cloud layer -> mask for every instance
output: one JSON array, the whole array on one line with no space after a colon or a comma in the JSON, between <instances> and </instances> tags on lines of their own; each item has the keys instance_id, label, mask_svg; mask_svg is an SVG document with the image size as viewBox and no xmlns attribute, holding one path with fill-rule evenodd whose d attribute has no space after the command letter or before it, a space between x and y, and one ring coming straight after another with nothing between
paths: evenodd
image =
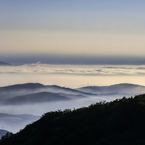
<instances>
[{"instance_id":1,"label":"cloud layer","mask_svg":"<svg viewBox=\"0 0 145 145\"><path fill-rule=\"evenodd\" d=\"M1 66L0 69L0 73L8 73L25 74L32 74L30 73L39 74L60 74L77 75L98 75L96 76L103 75L140 75L145 75L145 66L136 66L130 65L132 66L126 65L122 66L118 66L112 65L114 66L104 65L106 66L98 65L61 65L56 65L40 64L40 62L38 62L38 63L21 65L19 66Z\"/></svg>"}]
</instances>

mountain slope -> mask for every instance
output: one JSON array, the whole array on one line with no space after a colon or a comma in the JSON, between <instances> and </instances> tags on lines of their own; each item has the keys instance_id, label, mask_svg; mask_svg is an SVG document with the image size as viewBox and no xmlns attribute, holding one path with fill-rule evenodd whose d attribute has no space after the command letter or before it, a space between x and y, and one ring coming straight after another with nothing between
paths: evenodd
<instances>
[{"instance_id":1,"label":"mountain slope","mask_svg":"<svg viewBox=\"0 0 145 145\"><path fill-rule=\"evenodd\" d=\"M0 140L1 138L1 137L7 133L8 131L9 133L9 131L1 129L0 130Z\"/></svg>"},{"instance_id":2,"label":"mountain slope","mask_svg":"<svg viewBox=\"0 0 145 145\"><path fill-rule=\"evenodd\" d=\"M89 93L88 93L75 89L74 89L63 87L58 86L54 85L50 85L46 86L47 90L51 92L63 93L67 94L78 95L93 95L95 94Z\"/></svg>"},{"instance_id":3,"label":"mountain slope","mask_svg":"<svg viewBox=\"0 0 145 145\"><path fill-rule=\"evenodd\" d=\"M22 96L18 96L8 99L4 102L4 104L15 105L25 104L34 103L41 103L46 102L59 101L70 100L69 98L58 94L47 92L42 92L38 93L30 94Z\"/></svg>"},{"instance_id":4,"label":"mountain slope","mask_svg":"<svg viewBox=\"0 0 145 145\"><path fill-rule=\"evenodd\" d=\"M45 92L58 94L59 95L64 94L64 96L71 95L77 95L73 97L76 97L81 95L86 96L91 96L95 94L87 93L77 90L63 87L62 87L54 85L50 86L46 86L42 84L36 83L27 83L25 84L18 84L9 86L1 87L0 88L0 100L3 101L7 99L13 98L19 96L23 96L27 95L32 96L29 94L34 94L38 95L35 93L40 93Z\"/></svg>"},{"instance_id":5,"label":"mountain slope","mask_svg":"<svg viewBox=\"0 0 145 145\"><path fill-rule=\"evenodd\" d=\"M144 145L145 143L145 111L145 94L143 95L139 95L133 98L128 98L123 97L122 99L113 101L109 103L102 102L91 105L88 107L78 109L72 111L68 109L63 111L48 112L41 117L41 119L32 124L26 126L22 131L7 138L0 142L1 145L43 145L84 145L126 145Z\"/></svg>"},{"instance_id":6,"label":"mountain slope","mask_svg":"<svg viewBox=\"0 0 145 145\"><path fill-rule=\"evenodd\" d=\"M1 87L0 88L1 91L5 91L6 89L6 91L13 90L26 89L36 89L40 88L38 89L45 87L45 86L39 83L27 83L25 84L18 84L9 86Z\"/></svg>"},{"instance_id":7,"label":"mountain slope","mask_svg":"<svg viewBox=\"0 0 145 145\"><path fill-rule=\"evenodd\" d=\"M2 128L3 126L3 128L12 132L16 132L21 129L25 127L26 125L27 124L35 121L41 118L39 117L41 116L36 116L28 114L15 115L13 114L0 113L0 124Z\"/></svg>"},{"instance_id":8,"label":"mountain slope","mask_svg":"<svg viewBox=\"0 0 145 145\"><path fill-rule=\"evenodd\" d=\"M81 88L78 88L78 90L89 93L91 92L92 93L102 94L103 93L137 93L135 94L141 93L145 93L145 86L143 86L132 84L123 83L121 84L117 84L109 86L89 86Z\"/></svg>"}]
</instances>

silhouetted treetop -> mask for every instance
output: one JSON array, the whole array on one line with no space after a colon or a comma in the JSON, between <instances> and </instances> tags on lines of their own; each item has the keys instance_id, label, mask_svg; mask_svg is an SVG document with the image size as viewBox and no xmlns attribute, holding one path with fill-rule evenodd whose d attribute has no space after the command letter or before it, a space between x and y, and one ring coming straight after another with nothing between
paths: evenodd
<instances>
[{"instance_id":1,"label":"silhouetted treetop","mask_svg":"<svg viewBox=\"0 0 145 145\"><path fill-rule=\"evenodd\" d=\"M111 102L99 102L92 104L88 107L84 107L77 109L72 110L70 109L66 109L63 111L59 110L46 113L37 121L32 124L27 125L24 129L17 133L5 138L1 140L0 145L55 145L85 145L83 144L90 145L144 145L145 143L145 100L145 94L144 94L128 98L124 97L121 99L117 99Z\"/></svg>"}]
</instances>

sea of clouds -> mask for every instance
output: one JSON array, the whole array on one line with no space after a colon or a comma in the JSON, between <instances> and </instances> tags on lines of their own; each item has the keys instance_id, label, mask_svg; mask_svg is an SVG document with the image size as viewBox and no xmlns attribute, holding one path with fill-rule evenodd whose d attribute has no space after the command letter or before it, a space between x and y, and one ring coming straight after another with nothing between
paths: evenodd
<instances>
[{"instance_id":1,"label":"sea of clouds","mask_svg":"<svg viewBox=\"0 0 145 145\"><path fill-rule=\"evenodd\" d=\"M142 66L136 65L119 65L121 66L113 65L57 65L41 64L39 61L38 63L30 64L19 65L5 66L0 66L0 73L44 73L49 74L47 73L54 74L68 74L85 75L145 75L145 65L140 65Z\"/></svg>"},{"instance_id":2,"label":"sea of clouds","mask_svg":"<svg viewBox=\"0 0 145 145\"><path fill-rule=\"evenodd\" d=\"M145 65L57 65L41 64L39 61L38 63L30 64L19 65L5 66L0 66L0 86L6 86L15 84L19 84L31 82L36 83L41 83L47 85L54 85L65 86L74 88L81 87L88 85L99 86L109 85L121 83L132 83L141 85L145 85L145 82L143 81L145 74Z\"/></svg>"}]
</instances>

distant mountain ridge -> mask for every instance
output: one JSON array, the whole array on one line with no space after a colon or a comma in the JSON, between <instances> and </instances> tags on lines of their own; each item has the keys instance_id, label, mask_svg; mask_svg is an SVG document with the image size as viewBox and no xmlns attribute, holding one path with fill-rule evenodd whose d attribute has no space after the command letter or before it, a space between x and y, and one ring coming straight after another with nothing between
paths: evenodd
<instances>
[{"instance_id":1,"label":"distant mountain ridge","mask_svg":"<svg viewBox=\"0 0 145 145\"><path fill-rule=\"evenodd\" d=\"M17 84L8 86L0 87L0 90L9 89L34 89L41 88L45 87L45 86L39 83L27 83L25 84Z\"/></svg>"},{"instance_id":2,"label":"distant mountain ridge","mask_svg":"<svg viewBox=\"0 0 145 145\"><path fill-rule=\"evenodd\" d=\"M76 89L58 86L56 85L45 85L38 83L26 83L24 84L17 84L9 86L1 87L0 88L0 109L4 110L4 112L8 112L8 108L10 108L10 114L0 113L0 124L2 127L3 125L6 130L9 130L13 132L17 132L20 128L23 128L26 124L31 122L37 119L39 117L24 115L20 116L16 115L12 115L11 112L16 111L17 113L22 112L27 114L27 110L30 114L37 114L51 110L59 109L63 110L70 107L71 109L76 108L77 108L91 104L91 103L107 101L106 102L114 101L113 100L122 98L124 96L128 97L133 96L133 97L136 95L145 93L145 86L138 85L134 84L127 84L127 83L111 85L112 86L88 86L80 88L76 88ZM25 110L26 108L26 111L22 111Z\"/></svg>"},{"instance_id":3,"label":"distant mountain ridge","mask_svg":"<svg viewBox=\"0 0 145 145\"><path fill-rule=\"evenodd\" d=\"M70 100L70 99L62 95L57 94L49 92L41 92L39 93L35 93L22 96L17 96L6 100L5 103L6 104L20 105L21 104L37 103L49 102L58 101Z\"/></svg>"},{"instance_id":4,"label":"distant mountain ridge","mask_svg":"<svg viewBox=\"0 0 145 145\"><path fill-rule=\"evenodd\" d=\"M11 65L11 64L3 62L0 61L0 65Z\"/></svg>"},{"instance_id":5,"label":"distant mountain ridge","mask_svg":"<svg viewBox=\"0 0 145 145\"><path fill-rule=\"evenodd\" d=\"M55 85L45 85L38 83L27 83L23 84L17 84L8 86L0 87L0 92L1 90L10 89L14 90L17 89L40 89L45 88L50 89L54 90L52 89L59 90L63 90L71 92L75 92L76 94L76 92L80 93L88 93L90 96L91 94L94 95L90 92L86 92L86 91L84 92L84 90L97 91L102 91L106 90L104 91L114 90L112 91L116 90L116 92L123 89L125 90L128 89L139 88L143 88L141 89L145 88L145 86L134 84L124 83L116 84L108 86L88 86L75 89L68 88Z\"/></svg>"},{"instance_id":6,"label":"distant mountain ridge","mask_svg":"<svg viewBox=\"0 0 145 145\"><path fill-rule=\"evenodd\" d=\"M85 93L81 91L73 89L62 87L54 85L45 85L38 83L28 83L24 84L17 84L9 86L1 87L0 88L0 97L1 103L5 102L6 104L10 104L13 102L16 106L17 102L18 104L33 103L47 102L56 101L61 101L73 99L73 97L76 99L78 95L78 98L82 97L80 96L94 95L90 93Z\"/></svg>"},{"instance_id":7,"label":"distant mountain ridge","mask_svg":"<svg viewBox=\"0 0 145 145\"><path fill-rule=\"evenodd\" d=\"M25 84L18 84L9 86L1 87L0 88L0 96L1 104L3 103L7 105L17 105L31 103L33 104L34 103L51 102L56 101L66 101L72 99L79 99L87 97L96 97L100 98L97 100L100 100L104 96L109 97L120 95L118 96L128 95L128 96L145 93L145 86L138 85L125 83L112 85L110 86L88 86L76 89L66 88L67 87L62 87L55 85L45 85L38 83L27 83Z\"/></svg>"},{"instance_id":8,"label":"distant mountain ridge","mask_svg":"<svg viewBox=\"0 0 145 145\"><path fill-rule=\"evenodd\" d=\"M53 90L57 91L61 91L62 90L66 92L73 93L83 94L85 93L81 91L80 90L68 88L55 85L45 85L38 83L27 83L25 84L18 84L2 87L0 87L0 91L3 90L7 90L7 89L11 90L26 89L49 89L50 92L50 90L54 91ZM94 94L91 93L86 93L84 94L92 95Z\"/></svg>"},{"instance_id":9,"label":"distant mountain ridge","mask_svg":"<svg viewBox=\"0 0 145 145\"><path fill-rule=\"evenodd\" d=\"M122 83L121 84L117 84L108 86L88 86L80 88L78 88L78 90L83 91L89 93L89 92L96 93L115 93L124 92L124 93L133 91L133 92L137 91L139 93L145 93L145 86L138 85L134 84Z\"/></svg>"}]
</instances>

